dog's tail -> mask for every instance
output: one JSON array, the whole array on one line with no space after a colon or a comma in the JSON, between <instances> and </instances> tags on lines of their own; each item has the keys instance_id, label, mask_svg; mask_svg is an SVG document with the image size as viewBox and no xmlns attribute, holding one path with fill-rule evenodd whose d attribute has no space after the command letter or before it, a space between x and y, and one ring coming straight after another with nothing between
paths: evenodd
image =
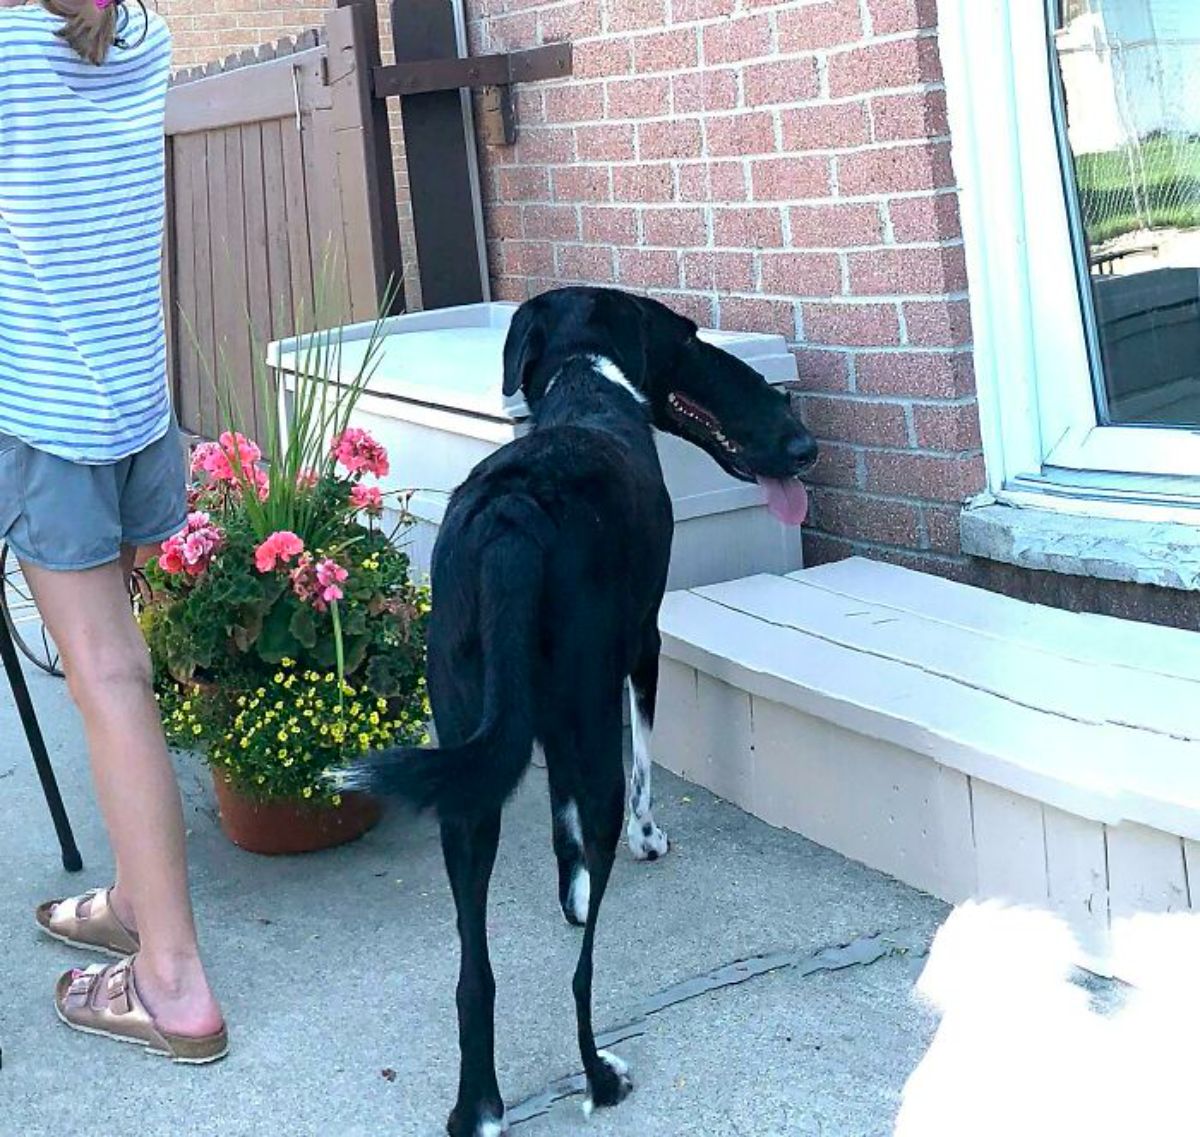
<instances>
[{"instance_id":1,"label":"dog's tail","mask_svg":"<svg viewBox=\"0 0 1200 1137\"><path fill-rule=\"evenodd\" d=\"M480 552L476 569L479 581L478 610L483 668L483 711L476 731L460 745L430 749L396 748L374 754L333 776L339 788L397 797L422 811L432 809L442 818L464 817L501 806L517 787L531 760L534 737L533 679L529 667L537 649L538 607L544 572L543 548L538 532L545 521L540 512L529 527L530 518L511 516Z\"/></svg>"}]
</instances>

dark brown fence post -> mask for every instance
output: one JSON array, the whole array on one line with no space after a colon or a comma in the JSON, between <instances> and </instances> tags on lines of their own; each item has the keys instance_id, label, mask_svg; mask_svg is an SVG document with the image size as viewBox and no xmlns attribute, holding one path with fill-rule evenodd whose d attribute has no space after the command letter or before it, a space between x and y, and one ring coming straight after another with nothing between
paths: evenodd
<instances>
[{"instance_id":1,"label":"dark brown fence post","mask_svg":"<svg viewBox=\"0 0 1200 1137\"><path fill-rule=\"evenodd\" d=\"M455 89L402 96L401 109L423 304L430 309L489 299L488 274L479 203L477 166L467 96ZM459 58L460 47L453 0L392 0L393 37L397 63Z\"/></svg>"},{"instance_id":2,"label":"dark brown fence post","mask_svg":"<svg viewBox=\"0 0 1200 1137\"><path fill-rule=\"evenodd\" d=\"M163 240L162 285L166 348L166 363L172 403L178 416L180 399L179 342L177 324L178 315L175 283L177 270L176 257L175 214L174 140L167 136L164 140L165 180L165 214Z\"/></svg>"}]
</instances>

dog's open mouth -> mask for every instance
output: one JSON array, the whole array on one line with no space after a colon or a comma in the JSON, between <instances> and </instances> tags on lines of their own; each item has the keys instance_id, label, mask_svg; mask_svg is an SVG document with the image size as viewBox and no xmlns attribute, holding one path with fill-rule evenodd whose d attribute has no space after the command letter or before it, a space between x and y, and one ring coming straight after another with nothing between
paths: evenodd
<instances>
[{"instance_id":1,"label":"dog's open mouth","mask_svg":"<svg viewBox=\"0 0 1200 1137\"><path fill-rule=\"evenodd\" d=\"M677 392L670 392L667 402L672 419L679 425L684 436L705 447L731 475L747 482L755 481L765 490L768 509L776 519L787 525L801 525L807 516L809 502L806 488L799 478L770 478L755 474L746 463L741 447L725 434L717 417L701 405Z\"/></svg>"},{"instance_id":2,"label":"dog's open mouth","mask_svg":"<svg viewBox=\"0 0 1200 1137\"><path fill-rule=\"evenodd\" d=\"M725 435L718 419L705 408L677 392L668 394L668 404L673 417L688 433L702 441L710 440L722 449L727 457L737 468L739 475L748 480L753 479L753 475L741 460L741 448Z\"/></svg>"}]
</instances>

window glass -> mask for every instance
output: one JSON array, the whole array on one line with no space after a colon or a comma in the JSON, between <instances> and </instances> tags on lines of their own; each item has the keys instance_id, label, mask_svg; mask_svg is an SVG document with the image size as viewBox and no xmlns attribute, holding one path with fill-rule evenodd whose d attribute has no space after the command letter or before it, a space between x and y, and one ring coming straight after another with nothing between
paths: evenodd
<instances>
[{"instance_id":1,"label":"window glass","mask_svg":"<svg viewBox=\"0 0 1200 1137\"><path fill-rule=\"evenodd\" d=\"M1097 409L1103 424L1200 427L1200 0L1051 0L1060 133L1069 206L1074 218L1081 279L1090 305Z\"/></svg>"}]
</instances>

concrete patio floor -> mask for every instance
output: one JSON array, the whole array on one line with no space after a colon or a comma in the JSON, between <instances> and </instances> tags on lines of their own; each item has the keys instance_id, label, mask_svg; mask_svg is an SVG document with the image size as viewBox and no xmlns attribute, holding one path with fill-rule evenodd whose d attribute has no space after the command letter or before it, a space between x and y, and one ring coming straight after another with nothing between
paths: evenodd
<instances>
[{"instance_id":1,"label":"concrete patio floor","mask_svg":"<svg viewBox=\"0 0 1200 1137\"><path fill-rule=\"evenodd\" d=\"M39 938L30 915L36 901L109 881L111 864L89 788L78 723L60 681L31 675L32 687L87 866L81 878L62 873L53 833L7 692L0 697L0 809L5 820L0 838L0 946L7 972L0 1008L0 1133L36 1137L68 1131L86 1137L136 1130L171 1136L436 1137L453 1100L457 1063L453 993L458 960L453 915L433 823L392 811L378 829L356 845L310 857L269 860L234 849L218 831L206 772L194 758L181 757L196 903L210 967L229 1016L233 1050L216 1068L186 1069L65 1030L54 1018L49 995L56 974L87 957ZM775 971L677 1003L639 1020L615 1048L632 1066L636 1091L623 1106L585 1123L574 1097L514 1126L519 1137L634 1134L778 1137L884 1137L890 1133L901 1087L927 1047L935 1023L909 996L923 950L946 911L940 903L790 834L772 829L703 791L658 772L658 814L676 845L666 861L638 866L623 849L603 912L597 951L596 1022L606 1028L628 1023L671 986L751 956L784 951ZM509 811L492 893L491 941L498 986L498 1067L502 1090L518 1117L539 1112L519 1105L578 1069L570 985L579 939L558 914L544 776L535 768ZM854 943L855 949L814 959L821 950ZM879 932L892 939L862 943Z\"/></svg>"}]
</instances>

